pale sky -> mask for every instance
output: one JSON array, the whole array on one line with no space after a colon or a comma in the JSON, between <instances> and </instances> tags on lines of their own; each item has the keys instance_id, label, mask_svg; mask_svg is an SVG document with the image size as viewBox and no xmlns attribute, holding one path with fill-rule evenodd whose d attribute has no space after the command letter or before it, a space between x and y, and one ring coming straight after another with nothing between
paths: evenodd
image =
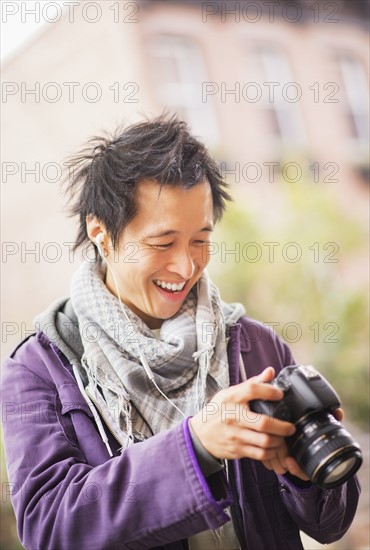
<instances>
[{"instance_id":1,"label":"pale sky","mask_svg":"<svg viewBox=\"0 0 370 550\"><path fill-rule=\"evenodd\" d=\"M44 25L56 25L50 21L57 19L60 14L64 4L69 3L65 0L54 0L51 2L44 0L38 1L32 0L17 0L9 1L3 0L0 2L1 10L1 62L5 60L14 52L18 49L21 44L28 40L43 28ZM45 6L47 6L47 10L45 12ZM59 10L56 5L60 6Z\"/></svg>"}]
</instances>

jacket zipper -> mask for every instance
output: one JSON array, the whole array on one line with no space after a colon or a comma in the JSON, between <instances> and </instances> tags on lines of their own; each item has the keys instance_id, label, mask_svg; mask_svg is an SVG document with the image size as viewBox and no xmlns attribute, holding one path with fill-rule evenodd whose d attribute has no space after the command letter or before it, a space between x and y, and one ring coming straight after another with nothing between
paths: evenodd
<instances>
[{"instance_id":1,"label":"jacket zipper","mask_svg":"<svg viewBox=\"0 0 370 550\"><path fill-rule=\"evenodd\" d=\"M234 534L239 544L240 544L240 538L238 535L237 530L235 524L235 520L232 508L232 505L230 505L230 512L232 528L233 528ZM229 464L227 460L225 460L226 476L229 482L230 482L229 471ZM235 495L233 493L233 495L235 499Z\"/></svg>"},{"instance_id":2,"label":"jacket zipper","mask_svg":"<svg viewBox=\"0 0 370 550\"><path fill-rule=\"evenodd\" d=\"M234 474L231 462L229 460L225 460L227 477L230 485L232 494L234 499L234 503L230 505L230 512L232 524L234 530L242 550L247 550L247 545L245 537L244 530L242 523L242 517L241 512L238 501L238 494L237 492Z\"/></svg>"}]
</instances>

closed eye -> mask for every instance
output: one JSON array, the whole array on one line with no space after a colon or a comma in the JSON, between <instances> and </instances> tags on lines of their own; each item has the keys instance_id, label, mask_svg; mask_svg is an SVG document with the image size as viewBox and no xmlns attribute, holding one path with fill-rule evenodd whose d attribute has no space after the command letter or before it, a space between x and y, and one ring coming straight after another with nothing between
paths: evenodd
<instances>
[{"instance_id":1,"label":"closed eye","mask_svg":"<svg viewBox=\"0 0 370 550\"><path fill-rule=\"evenodd\" d=\"M152 246L154 248L161 249L165 249L171 246L174 243L167 243L165 244L159 244L149 245Z\"/></svg>"},{"instance_id":2,"label":"closed eye","mask_svg":"<svg viewBox=\"0 0 370 550\"><path fill-rule=\"evenodd\" d=\"M175 243L171 242L170 243L162 244L155 244L149 245L153 248L160 249L166 249L173 245ZM194 244L201 246L202 246L209 243L211 241L207 240L196 240L195 239Z\"/></svg>"}]
</instances>

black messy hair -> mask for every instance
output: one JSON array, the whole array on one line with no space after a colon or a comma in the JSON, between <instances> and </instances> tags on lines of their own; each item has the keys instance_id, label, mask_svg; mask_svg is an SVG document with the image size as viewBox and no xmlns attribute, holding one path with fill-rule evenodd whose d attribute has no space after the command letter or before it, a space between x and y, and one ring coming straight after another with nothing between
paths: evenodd
<instances>
[{"instance_id":1,"label":"black messy hair","mask_svg":"<svg viewBox=\"0 0 370 550\"><path fill-rule=\"evenodd\" d=\"M116 248L122 232L138 212L135 195L138 184L145 180L155 180L162 186L170 185L188 189L201 182L208 181L211 188L213 200L213 217L215 222L220 221L226 206L226 200L232 199L226 190L228 186L223 179L217 164L211 157L204 144L192 136L186 123L173 116L162 115L157 118L132 125L123 130L119 128L110 138L96 136L88 141L89 147L68 160L69 176L65 182L70 205L69 210L70 216L79 216L79 230L73 248L74 252L89 241L86 229L86 216L93 216L103 223L112 241L112 246ZM96 260L101 260L95 247Z\"/></svg>"}]
</instances>

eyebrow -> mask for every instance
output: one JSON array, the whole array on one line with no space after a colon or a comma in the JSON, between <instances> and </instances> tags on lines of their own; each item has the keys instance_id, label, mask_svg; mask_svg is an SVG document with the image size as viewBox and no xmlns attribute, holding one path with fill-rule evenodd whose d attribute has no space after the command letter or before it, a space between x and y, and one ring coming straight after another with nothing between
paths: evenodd
<instances>
[{"instance_id":1,"label":"eyebrow","mask_svg":"<svg viewBox=\"0 0 370 550\"><path fill-rule=\"evenodd\" d=\"M179 234L179 231L173 230L170 229L161 231L160 229L154 234L147 234L142 237L144 239L149 239L162 237L172 235ZM206 226L196 232L202 232L206 231L211 232L214 230L211 226Z\"/></svg>"}]
</instances>

